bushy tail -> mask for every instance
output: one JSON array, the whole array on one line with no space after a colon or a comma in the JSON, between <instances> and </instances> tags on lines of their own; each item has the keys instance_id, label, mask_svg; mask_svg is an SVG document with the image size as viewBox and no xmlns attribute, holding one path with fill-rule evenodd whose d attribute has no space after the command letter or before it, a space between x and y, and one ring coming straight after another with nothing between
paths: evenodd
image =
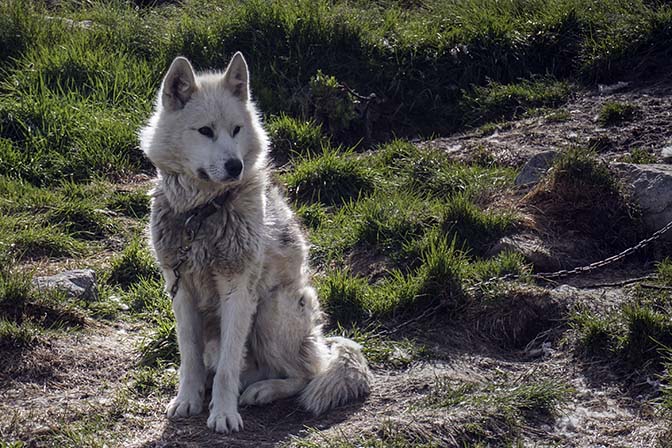
<instances>
[{"instance_id":1,"label":"bushy tail","mask_svg":"<svg viewBox=\"0 0 672 448\"><path fill-rule=\"evenodd\" d=\"M361 351L360 345L351 340L340 337L325 338L325 342L329 345L329 358L324 369L313 378L301 393L300 401L304 408L316 415L320 414L330 409L355 400L368 394L370 389L371 375L365 358Z\"/></svg>"}]
</instances>

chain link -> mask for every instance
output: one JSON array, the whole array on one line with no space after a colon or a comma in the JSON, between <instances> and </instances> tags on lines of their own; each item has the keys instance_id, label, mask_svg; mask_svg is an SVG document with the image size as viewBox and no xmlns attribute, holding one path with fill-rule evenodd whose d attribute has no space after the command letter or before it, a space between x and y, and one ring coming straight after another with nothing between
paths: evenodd
<instances>
[{"instance_id":1,"label":"chain link","mask_svg":"<svg viewBox=\"0 0 672 448\"><path fill-rule=\"evenodd\" d=\"M648 238L641 241L637 244L617 254L591 264L574 268L570 270L562 270L532 274L529 277L536 280L544 280L555 279L579 274L588 273L621 260L633 253L646 247L658 239L672 228L672 221L671 221L654 233ZM485 286L503 281L520 279L523 275L511 273L479 282L465 289L468 291L473 291Z\"/></svg>"}]
</instances>

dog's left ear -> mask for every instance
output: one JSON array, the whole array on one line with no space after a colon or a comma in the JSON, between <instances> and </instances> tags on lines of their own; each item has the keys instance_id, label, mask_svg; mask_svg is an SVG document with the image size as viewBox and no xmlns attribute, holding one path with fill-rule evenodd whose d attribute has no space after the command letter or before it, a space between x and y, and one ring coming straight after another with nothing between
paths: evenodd
<instances>
[{"instance_id":1,"label":"dog's left ear","mask_svg":"<svg viewBox=\"0 0 672 448\"><path fill-rule=\"evenodd\" d=\"M236 52L232 58L225 72L223 79L224 86L243 101L247 101L249 97L249 85L248 81L249 77L248 68L247 64L241 52Z\"/></svg>"}]
</instances>

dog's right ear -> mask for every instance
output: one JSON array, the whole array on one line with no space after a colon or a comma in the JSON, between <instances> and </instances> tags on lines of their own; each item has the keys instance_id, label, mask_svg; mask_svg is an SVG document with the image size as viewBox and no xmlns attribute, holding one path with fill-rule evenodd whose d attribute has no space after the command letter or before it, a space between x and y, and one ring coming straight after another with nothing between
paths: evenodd
<instances>
[{"instance_id":1,"label":"dog's right ear","mask_svg":"<svg viewBox=\"0 0 672 448\"><path fill-rule=\"evenodd\" d=\"M173 61L164 79L162 87L162 103L165 108L172 111L182 109L196 90L196 84L194 71L189 61L185 57L178 56Z\"/></svg>"}]
</instances>

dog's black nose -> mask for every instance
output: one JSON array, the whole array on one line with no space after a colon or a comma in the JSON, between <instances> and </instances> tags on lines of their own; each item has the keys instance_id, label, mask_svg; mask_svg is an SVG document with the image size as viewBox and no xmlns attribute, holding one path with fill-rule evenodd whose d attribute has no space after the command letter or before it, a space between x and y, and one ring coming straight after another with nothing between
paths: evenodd
<instances>
[{"instance_id":1,"label":"dog's black nose","mask_svg":"<svg viewBox=\"0 0 672 448\"><path fill-rule=\"evenodd\" d=\"M230 159L225 163L225 167L227 171L231 177L235 178L239 177L240 173L242 172L243 166L242 161L238 159Z\"/></svg>"}]
</instances>

